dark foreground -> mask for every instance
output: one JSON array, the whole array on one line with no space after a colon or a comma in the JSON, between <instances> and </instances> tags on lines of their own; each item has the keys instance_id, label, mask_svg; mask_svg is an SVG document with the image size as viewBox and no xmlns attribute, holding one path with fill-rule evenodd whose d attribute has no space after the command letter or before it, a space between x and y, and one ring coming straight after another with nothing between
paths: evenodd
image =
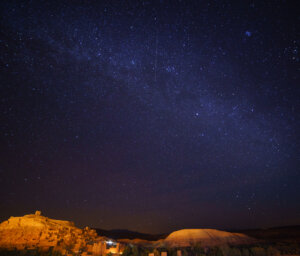
<instances>
[{"instance_id":1,"label":"dark foreground","mask_svg":"<svg viewBox=\"0 0 300 256\"><path fill-rule=\"evenodd\" d=\"M266 243L267 242L253 245L237 246L224 246L220 247L204 248L199 244L191 247L185 248L156 248L154 249L139 247L131 245L126 246L122 256L147 256L151 253L154 253L154 256L158 256L162 255L162 252L167 252L167 256L179 256L178 251L181 251L181 256L269 256L296 255L300 255L300 244L297 242L288 242ZM49 251L28 250L16 251L0 250L0 255L3 256L63 256L59 252L55 252L50 249ZM80 252L69 254L72 255L81 255ZM114 254L106 254L111 256Z\"/></svg>"}]
</instances>

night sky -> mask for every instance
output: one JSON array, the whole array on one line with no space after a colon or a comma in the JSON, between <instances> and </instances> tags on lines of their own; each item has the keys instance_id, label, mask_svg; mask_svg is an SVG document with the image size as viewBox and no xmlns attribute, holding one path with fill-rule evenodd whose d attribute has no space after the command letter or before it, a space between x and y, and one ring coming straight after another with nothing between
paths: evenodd
<instances>
[{"instance_id":1,"label":"night sky","mask_svg":"<svg viewBox=\"0 0 300 256\"><path fill-rule=\"evenodd\" d=\"M207 228L230 229L264 227L300 224L300 148L299 144L300 62L300 20L295 1L260 1L203 1L23 1L7 1L0 2L1 29L0 42L0 220L41 210L43 215L53 218L71 220L81 227L86 225L106 229L127 229L152 233L167 232L183 228Z\"/></svg>"}]
</instances>

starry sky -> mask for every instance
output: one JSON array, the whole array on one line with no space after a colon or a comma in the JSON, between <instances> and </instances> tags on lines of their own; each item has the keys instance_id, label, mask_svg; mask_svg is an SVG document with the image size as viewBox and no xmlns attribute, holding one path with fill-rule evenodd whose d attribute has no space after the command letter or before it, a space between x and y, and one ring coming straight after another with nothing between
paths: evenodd
<instances>
[{"instance_id":1,"label":"starry sky","mask_svg":"<svg viewBox=\"0 0 300 256\"><path fill-rule=\"evenodd\" d=\"M53 218L72 220L79 226L88 226L106 229L126 229L152 233L168 232L183 228L208 228L231 229L265 227L300 224L300 151L299 140L300 56L299 15L294 1L261 1L202 1L10 1L0 2L1 31L0 40L0 119L0 220L41 210L43 215Z\"/></svg>"}]
</instances>

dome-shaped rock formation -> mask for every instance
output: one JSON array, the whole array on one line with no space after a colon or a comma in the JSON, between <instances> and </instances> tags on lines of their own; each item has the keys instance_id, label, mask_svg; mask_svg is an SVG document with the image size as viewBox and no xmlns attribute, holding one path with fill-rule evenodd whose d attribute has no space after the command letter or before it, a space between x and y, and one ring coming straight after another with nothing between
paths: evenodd
<instances>
[{"instance_id":1,"label":"dome-shaped rock formation","mask_svg":"<svg viewBox=\"0 0 300 256\"><path fill-rule=\"evenodd\" d=\"M183 247L199 245L204 246L212 246L228 244L246 244L254 242L253 239L243 234L226 232L213 229L185 229L173 232L164 240L165 245L169 247Z\"/></svg>"}]
</instances>

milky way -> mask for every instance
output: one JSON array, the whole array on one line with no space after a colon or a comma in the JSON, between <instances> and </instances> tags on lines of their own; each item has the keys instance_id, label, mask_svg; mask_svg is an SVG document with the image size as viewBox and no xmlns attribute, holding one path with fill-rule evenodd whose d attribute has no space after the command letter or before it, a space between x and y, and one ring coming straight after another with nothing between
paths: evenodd
<instances>
[{"instance_id":1,"label":"milky way","mask_svg":"<svg viewBox=\"0 0 300 256\"><path fill-rule=\"evenodd\" d=\"M73 220L78 224L102 228L124 228L147 232L166 232L181 228L246 228L268 226L300 224L300 207L299 128L299 28L299 18L296 7L282 1L249 1L234 5L229 1L161 1L156 3L148 1L25 1L1 1L0 65L1 69L0 102L1 117L0 138L0 197L1 221L12 215L22 215L40 208L49 217Z\"/></svg>"}]
</instances>

